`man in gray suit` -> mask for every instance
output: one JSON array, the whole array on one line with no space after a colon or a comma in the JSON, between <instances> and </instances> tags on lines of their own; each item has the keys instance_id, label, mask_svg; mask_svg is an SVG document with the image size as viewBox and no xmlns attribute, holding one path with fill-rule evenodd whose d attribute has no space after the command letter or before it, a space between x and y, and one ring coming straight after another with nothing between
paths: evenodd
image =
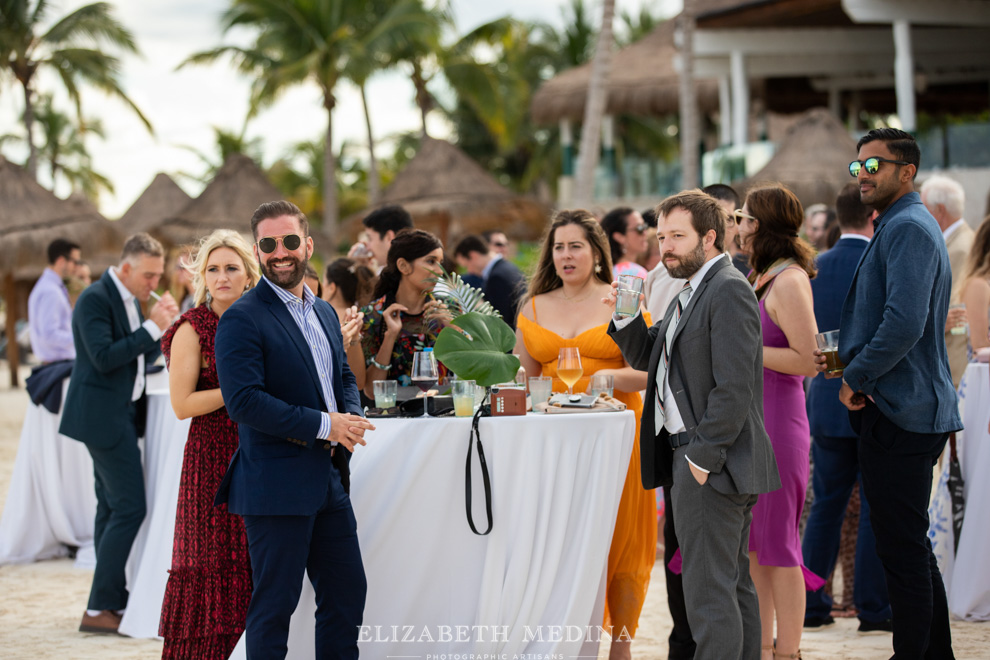
<instances>
[{"instance_id":1,"label":"man in gray suit","mask_svg":"<svg viewBox=\"0 0 990 660\"><path fill-rule=\"evenodd\" d=\"M675 519L686 522L676 528L682 554L683 582L689 622L697 647L694 660L758 660L761 640L758 600L749 572L748 543L752 508L759 494L781 487L775 459L763 422L762 338L758 304L750 286L724 254L726 213L713 198L697 189L670 196L657 207L659 238L663 263L671 276L688 282L667 310L662 321L647 329L641 315L613 321L608 331L632 368L649 371L640 438L643 487L670 486ZM614 293L603 301L613 307Z\"/></svg>"}]
</instances>

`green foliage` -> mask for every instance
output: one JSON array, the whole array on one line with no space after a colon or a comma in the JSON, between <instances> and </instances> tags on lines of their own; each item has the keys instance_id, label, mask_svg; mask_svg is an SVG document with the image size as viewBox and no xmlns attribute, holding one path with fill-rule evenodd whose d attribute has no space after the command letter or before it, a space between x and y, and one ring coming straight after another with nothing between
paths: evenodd
<instances>
[{"instance_id":1,"label":"green foliage","mask_svg":"<svg viewBox=\"0 0 990 660\"><path fill-rule=\"evenodd\" d=\"M113 6L105 2L98 2L81 7L58 19L46 29L49 22L50 4L47 0L0 0L0 84L12 78L24 89L25 106L23 118L29 149L28 170L36 175L37 152L33 132L37 72L44 71L54 74L61 83L75 107L78 120L82 124L81 85L87 84L121 100L128 105L150 132L152 126L122 88L120 60L110 52L139 53L133 36L113 15Z\"/></svg>"},{"instance_id":2,"label":"green foliage","mask_svg":"<svg viewBox=\"0 0 990 660\"><path fill-rule=\"evenodd\" d=\"M480 385L486 387L499 383L513 380L520 365L518 357L509 353L515 345L515 335L507 324L498 317L472 312L454 318L452 324L441 331L435 343L434 350L437 358L460 378L474 380Z\"/></svg>"},{"instance_id":3,"label":"green foliage","mask_svg":"<svg viewBox=\"0 0 990 660\"><path fill-rule=\"evenodd\" d=\"M444 270L431 279L431 282L444 284L440 291L434 290L434 296L444 302L452 314L456 316L473 312L501 318L501 314L487 301L481 291L465 282L457 272L448 272Z\"/></svg>"}]
</instances>

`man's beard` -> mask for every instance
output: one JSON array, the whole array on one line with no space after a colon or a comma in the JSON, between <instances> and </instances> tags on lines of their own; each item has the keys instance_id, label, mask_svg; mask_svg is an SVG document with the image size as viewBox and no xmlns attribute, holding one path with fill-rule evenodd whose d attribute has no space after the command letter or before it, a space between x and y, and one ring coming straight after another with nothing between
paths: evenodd
<instances>
[{"instance_id":1,"label":"man's beard","mask_svg":"<svg viewBox=\"0 0 990 660\"><path fill-rule=\"evenodd\" d=\"M284 289L293 289L304 279L306 267L304 262L292 257L284 257L277 260L273 259L269 260L267 264L260 264L261 271L266 278L274 284ZM279 263L290 262L294 265L292 271L275 271L273 266L276 261Z\"/></svg>"},{"instance_id":2,"label":"man's beard","mask_svg":"<svg viewBox=\"0 0 990 660\"><path fill-rule=\"evenodd\" d=\"M674 257L678 260L675 266L668 266L665 256L663 263L669 274L672 278L679 279L688 279L696 273L705 263L705 252L699 237L696 248L690 253L682 257Z\"/></svg>"}]
</instances>

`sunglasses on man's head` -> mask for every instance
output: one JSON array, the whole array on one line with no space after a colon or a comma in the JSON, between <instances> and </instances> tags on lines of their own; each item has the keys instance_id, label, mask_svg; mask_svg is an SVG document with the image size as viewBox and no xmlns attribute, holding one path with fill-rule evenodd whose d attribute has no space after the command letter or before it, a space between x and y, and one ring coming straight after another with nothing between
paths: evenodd
<instances>
[{"instance_id":1,"label":"sunglasses on man's head","mask_svg":"<svg viewBox=\"0 0 990 660\"><path fill-rule=\"evenodd\" d=\"M267 237L260 239L257 243L260 250L266 254L271 254L276 250L279 240L287 251L293 251L299 248L302 242L302 238L298 235L294 234L288 234L283 236Z\"/></svg>"},{"instance_id":2,"label":"sunglasses on man's head","mask_svg":"<svg viewBox=\"0 0 990 660\"><path fill-rule=\"evenodd\" d=\"M871 157L863 161L855 160L849 164L848 169L851 176L858 177L864 167L868 174L876 174L879 170L880 164L885 162L894 164L903 165L911 164L906 161L888 159L880 157Z\"/></svg>"}]
</instances>

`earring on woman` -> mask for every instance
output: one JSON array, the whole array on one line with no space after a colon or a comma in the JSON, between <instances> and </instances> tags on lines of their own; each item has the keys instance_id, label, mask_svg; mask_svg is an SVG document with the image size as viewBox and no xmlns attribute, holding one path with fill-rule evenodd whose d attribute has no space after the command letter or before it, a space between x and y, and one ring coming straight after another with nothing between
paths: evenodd
<instances>
[{"instance_id":1,"label":"earring on woman","mask_svg":"<svg viewBox=\"0 0 990 660\"><path fill-rule=\"evenodd\" d=\"M209 290L207 290L206 295L206 302L208 306L212 304L213 297L212 296Z\"/></svg>"},{"instance_id":2,"label":"earring on woman","mask_svg":"<svg viewBox=\"0 0 990 660\"><path fill-rule=\"evenodd\" d=\"M602 268L600 264L596 262L595 268L594 269L595 273L600 273L602 272Z\"/></svg>"}]
</instances>

